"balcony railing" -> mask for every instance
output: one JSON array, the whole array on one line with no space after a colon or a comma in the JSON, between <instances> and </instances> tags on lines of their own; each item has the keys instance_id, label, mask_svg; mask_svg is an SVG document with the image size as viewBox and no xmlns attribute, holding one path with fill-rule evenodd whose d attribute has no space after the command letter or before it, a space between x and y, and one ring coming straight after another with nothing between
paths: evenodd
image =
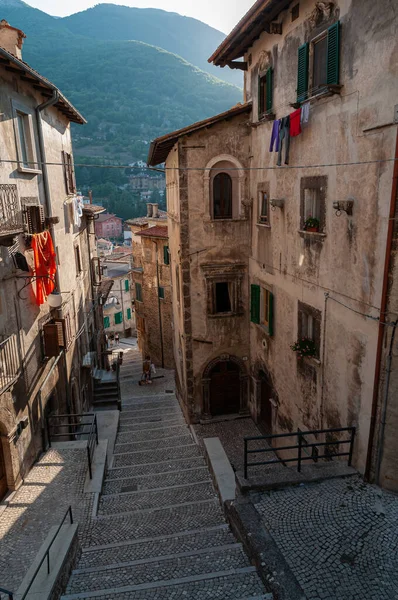
<instances>
[{"instance_id":1,"label":"balcony railing","mask_svg":"<svg viewBox=\"0 0 398 600\"><path fill-rule=\"evenodd\" d=\"M17 184L0 184L0 236L10 236L23 231L23 218L17 191Z\"/></svg>"},{"instance_id":2,"label":"balcony railing","mask_svg":"<svg viewBox=\"0 0 398 600\"><path fill-rule=\"evenodd\" d=\"M21 368L21 364L19 354L17 336L14 334L0 342L0 395L4 392L18 379Z\"/></svg>"}]
</instances>

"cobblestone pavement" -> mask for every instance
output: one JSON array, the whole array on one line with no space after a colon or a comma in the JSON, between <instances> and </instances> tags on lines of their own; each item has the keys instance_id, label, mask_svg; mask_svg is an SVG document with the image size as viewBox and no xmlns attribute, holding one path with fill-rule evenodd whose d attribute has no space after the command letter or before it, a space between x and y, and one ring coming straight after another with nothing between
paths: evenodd
<instances>
[{"instance_id":1,"label":"cobblestone pavement","mask_svg":"<svg viewBox=\"0 0 398 600\"><path fill-rule=\"evenodd\" d=\"M165 377L154 381L153 385L139 387L137 383L141 373L141 357L135 348L125 353L121 372L122 406L119 429L112 460L107 472L96 518L92 519L80 560L71 577L63 600L87 599L150 600L264 600L270 598L256 572L226 524L200 447L196 445L185 422L174 393L174 374L160 369L158 374Z\"/></svg>"},{"instance_id":2,"label":"cobblestone pavement","mask_svg":"<svg viewBox=\"0 0 398 600\"><path fill-rule=\"evenodd\" d=\"M51 527L60 523L69 505L72 506L73 518L80 523L79 530L80 541L84 543L92 507L93 494L84 494L84 486L87 469L86 449L65 450L49 449L31 470L7 507L0 516L0 586L15 592L32 563L37 552L47 536Z\"/></svg>"},{"instance_id":3,"label":"cobblestone pavement","mask_svg":"<svg viewBox=\"0 0 398 600\"><path fill-rule=\"evenodd\" d=\"M398 497L366 484L357 475L346 478L335 479L316 484L302 485L260 494L253 495L253 501L264 522L294 573L309 600L398 600Z\"/></svg>"}]
</instances>

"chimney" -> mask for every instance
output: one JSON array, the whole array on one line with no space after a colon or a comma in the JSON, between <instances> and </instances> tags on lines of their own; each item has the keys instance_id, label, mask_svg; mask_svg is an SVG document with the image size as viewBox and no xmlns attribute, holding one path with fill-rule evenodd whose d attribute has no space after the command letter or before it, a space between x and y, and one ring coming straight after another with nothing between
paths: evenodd
<instances>
[{"instance_id":1,"label":"chimney","mask_svg":"<svg viewBox=\"0 0 398 600\"><path fill-rule=\"evenodd\" d=\"M151 203L147 203L147 217L152 217L153 213L153 205Z\"/></svg>"},{"instance_id":2,"label":"chimney","mask_svg":"<svg viewBox=\"0 0 398 600\"><path fill-rule=\"evenodd\" d=\"M0 46L20 60L22 60L22 51L23 41L26 36L22 31L9 25L9 23L5 20L0 20Z\"/></svg>"},{"instance_id":3,"label":"chimney","mask_svg":"<svg viewBox=\"0 0 398 600\"><path fill-rule=\"evenodd\" d=\"M158 205L158 203L153 203L152 205L153 211L153 215L152 213L153 218L159 218Z\"/></svg>"}]
</instances>

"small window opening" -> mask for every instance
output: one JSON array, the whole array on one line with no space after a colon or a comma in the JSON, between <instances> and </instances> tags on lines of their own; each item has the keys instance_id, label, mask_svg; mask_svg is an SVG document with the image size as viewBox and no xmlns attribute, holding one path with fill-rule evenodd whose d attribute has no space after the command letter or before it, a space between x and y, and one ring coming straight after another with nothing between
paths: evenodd
<instances>
[{"instance_id":1,"label":"small window opening","mask_svg":"<svg viewBox=\"0 0 398 600\"><path fill-rule=\"evenodd\" d=\"M299 4L297 4L292 8L291 13L291 20L292 22L299 18Z\"/></svg>"},{"instance_id":2,"label":"small window opening","mask_svg":"<svg viewBox=\"0 0 398 600\"><path fill-rule=\"evenodd\" d=\"M232 309L231 304L230 291L228 282L219 282L215 284L215 303L216 313L224 313L231 312Z\"/></svg>"},{"instance_id":3,"label":"small window opening","mask_svg":"<svg viewBox=\"0 0 398 600\"><path fill-rule=\"evenodd\" d=\"M264 223L268 224L269 222L269 205L268 194L264 192L260 192L260 212L259 219L260 223Z\"/></svg>"}]
</instances>

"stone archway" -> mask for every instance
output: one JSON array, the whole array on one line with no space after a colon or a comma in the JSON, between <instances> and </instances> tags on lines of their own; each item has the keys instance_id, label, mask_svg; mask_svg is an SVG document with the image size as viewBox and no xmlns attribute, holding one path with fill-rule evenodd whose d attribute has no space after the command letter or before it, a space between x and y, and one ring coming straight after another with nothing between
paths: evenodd
<instances>
[{"instance_id":1,"label":"stone archway","mask_svg":"<svg viewBox=\"0 0 398 600\"><path fill-rule=\"evenodd\" d=\"M247 412L247 398L248 376L244 363L240 358L228 355L222 355L212 360L206 367L202 377L203 403L202 411L205 418L210 419L215 416L231 414L243 414Z\"/></svg>"}]
</instances>

